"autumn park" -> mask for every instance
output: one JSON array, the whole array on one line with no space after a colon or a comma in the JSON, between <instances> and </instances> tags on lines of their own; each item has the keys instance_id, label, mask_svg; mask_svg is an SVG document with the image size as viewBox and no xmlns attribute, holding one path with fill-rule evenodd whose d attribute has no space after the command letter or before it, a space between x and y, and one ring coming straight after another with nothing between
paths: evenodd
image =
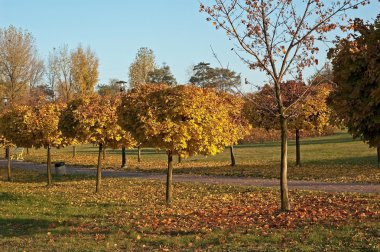
<instances>
[{"instance_id":1,"label":"autumn park","mask_svg":"<svg viewBox=\"0 0 380 252\"><path fill-rule=\"evenodd\" d=\"M85 18L73 25L79 13L113 10L112 20L124 20L117 10L129 6L131 15L143 15L131 10L139 5L148 17L152 10L169 18L182 3L153 3L150 11L147 3L123 3L117 8L116 1L94 1L94 5L80 3L77 9L64 9L71 4L36 1L34 8L42 11L43 2L50 11L57 3L57 9L71 13L61 27L59 12L47 13L57 19L46 21L43 15L29 13L26 19L13 13L17 6L23 14L29 3L0 0L0 9L8 21L0 24L0 251L380 251L380 3L375 0L288 0L214 0L196 1L179 16L191 19L190 25L199 36L208 53L201 61L195 55L202 50L195 37L188 43L184 37L180 55L170 38L182 35L182 30L170 30L175 21L149 20L152 36L147 40L143 39L147 31L140 22L121 22L122 27L139 26L141 38L121 29L116 32L117 22L106 28L92 24ZM86 42L73 44L75 26L89 28L80 31L78 37ZM153 22L166 24L155 39ZM68 42L54 34L52 30L63 33ZM120 40L123 33L135 40ZM110 61L105 55L111 55L114 50L119 50ZM211 45L202 41L211 37ZM130 45L136 40L137 51ZM169 63L160 63L167 56Z\"/></svg>"}]
</instances>

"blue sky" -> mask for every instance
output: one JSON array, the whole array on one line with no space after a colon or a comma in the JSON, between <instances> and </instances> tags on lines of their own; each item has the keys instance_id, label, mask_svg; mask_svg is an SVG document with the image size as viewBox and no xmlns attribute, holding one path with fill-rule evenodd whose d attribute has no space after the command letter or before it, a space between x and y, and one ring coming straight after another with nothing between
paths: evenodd
<instances>
[{"instance_id":1,"label":"blue sky","mask_svg":"<svg viewBox=\"0 0 380 252\"><path fill-rule=\"evenodd\" d=\"M91 47L96 53L100 60L100 83L107 83L110 78L128 80L128 69L139 47L149 47L155 52L157 64L166 62L171 68L174 75L180 83L186 83L189 77L189 70L191 66L201 61L209 62L214 66L219 66L210 49L211 44L224 66L228 64L229 68L242 74L243 78L248 78L251 82L264 81L263 74L249 70L230 50L233 46L223 32L215 30L205 19L206 15L199 13L199 0L147 0L143 1L133 0L67 0L63 1L45 0L0 0L0 26L4 28L11 25L25 29L32 33L35 38L38 51L41 57L46 59L49 51L62 45L66 44L73 49L80 44ZM380 4L377 0L373 0L371 5L356 12L354 16L359 16L365 19L373 19L380 11ZM321 51L320 56L324 58L325 52Z\"/></svg>"}]
</instances>

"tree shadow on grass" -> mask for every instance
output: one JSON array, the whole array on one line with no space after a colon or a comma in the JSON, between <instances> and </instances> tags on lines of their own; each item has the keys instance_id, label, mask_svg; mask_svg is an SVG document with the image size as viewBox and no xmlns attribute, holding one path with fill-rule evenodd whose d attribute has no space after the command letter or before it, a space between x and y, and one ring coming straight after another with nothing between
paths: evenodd
<instances>
[{"instance_id":1,"label":"tree shadow on grass","mask_svg":"<svg viewBox=\"0 0 380 252\"><path fill-rule=\"evenodd\" d=\"M47 181L47 175L43 173L41 173L34 171L30 171L23 169L13 169L12 172L12 182L19 183L42 183ZM94 180L96 176L92 175L73 174L61 175L57 175L53 174L53 183L56 182L66 182L75 181ZM6 169L4 168L0 168L0 174L3 176L0 176L0 181L7 181L6 173Z\"/></svg>"},{"instance_id":2,"label":"tree shadow on grass","mask_svg":"<svg viewBox=\"0 0 380 252\"><path fill-rule=\"evenodd\" d=\"M45 232L51 225L57 225L57 223L46 220L41 219L21 218L9 218L11 219L4 218L0 218L0 236L7 237L12 237L16 236L17 237L21 236L32 235Z\"/></svg>"},{"instance_id":3,"label":"tree shadow on grass","mask_svg":"<svg viewBox=\"0 0 380 252\"><path fill-rule=\"evenodd\" d=\"M0 202L10 201L11 202L15 202L19 200L21 198L13 194L5 192L0 192Z\"/></svg>"}]
</instances>

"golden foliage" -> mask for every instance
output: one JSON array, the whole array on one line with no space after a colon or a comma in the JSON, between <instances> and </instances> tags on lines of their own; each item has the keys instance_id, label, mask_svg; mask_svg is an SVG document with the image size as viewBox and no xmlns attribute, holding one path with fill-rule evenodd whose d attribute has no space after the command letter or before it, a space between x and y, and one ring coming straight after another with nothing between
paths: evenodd
<instances>
[{"instance_id":1,"label":"golden foliage","mask_svg":"<svg viewBox=\"0 0 380 252\"><path fill-rule=\"evenodd\" d=\"M75 84L76 90L79 96L92 94L94 92L94 88L98 80L98 69L99 61L95 54L88 47L84 52L83 47L79 46L76 51L71 54L71 72L73 80Z\"/></svg>"},{"instance_id":2,"label":"golden foliage","mask_svg":"<svg viewBox=\"0 0 380 252\"><path fill-rule=\"evenodd\" d=\"M219 96L213 89L203 89L192 86L182 86L170 87L163 85L156 85L152 86L144 86L133 89L122 99L122 104L119 111L120 117L119 122L122 127L130 131L138 141L144 144L167 150L185 157L199 154L208 155L214 155L225 148L223 147L236 143L242 133L241 127L235 127L235 119L237 120L239 113L232 110L233 109L239 110L240 106L234 107L233 103L226 103L227 95L223 96Z\"/></svg>"},{"instance_id":3,"label":"golden foliage","mask_svg":"<svg viewBox=\"0 0 380 252\"><path fill-rule=\"evenodd\" d=\"M44 101L41 100L32 107L23 105L16 105L11 107L2 114L0 120L0 128L3 135L13 143L17 145L17 146L28 147L34 146L38 148L41 147L61 147L66 146L69 142L63 137L61 132L58 127L58 123L61 111L64 107L64 104Z\"/></svg>"},{"instance_id":4,"label":"golden foliage","mask_svg":"<svg viewBox=\"0 0 380 252\"><path fill-rule=\"evenodd\" d=\"M69 137L74 138L83 143L87 142L92 143L100 144L114 148L121 147L119 146L131 147L135 145L136 143L129 133L121 129L121 128L117 123L118 117L116 110L120 103L120 97L115 97L92 95L70 102L61 119L61 124L60 126L63 130L64 134Z\"/></svg>"},{"instance_id":5,"label":"golden foliage","mask_svg":"<svg viewBox=\"0 0 380 252\"><path fill-rule=\"evenodd\" d=\"M23 105L17 105L10 107L1 114L0 122L0 126L1 134L7 139L16 145L24 147L29 147L33 145L33 136L29 122L33 116L30 107Z\"/></svg>"}]
</instances>

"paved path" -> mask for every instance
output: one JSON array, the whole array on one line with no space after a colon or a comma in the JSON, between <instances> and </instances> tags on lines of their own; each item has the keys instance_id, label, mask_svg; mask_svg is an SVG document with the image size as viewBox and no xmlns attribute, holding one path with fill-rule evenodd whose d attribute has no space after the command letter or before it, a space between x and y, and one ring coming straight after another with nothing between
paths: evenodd
<instances>
[{"instance_id":1,"label":"paved path","mask_svg":"<svg viewBox=\"0 0 380 252\"><path fill-rule=\"evenodd\" d=\"M186 182L234 185L247 186L275 187L279 186L279 179L267 179L244 177L212 176L184 174L173 174L173 182ZM339 183L335 183L311 181L295 180L289 180L288 183L290 189L294 189L313 190L331 192L347 192L370 193L375 193L380 194L380 184ZM104 177L121 177L147 179L155 179L165 181L166 179L166 175L161 173L154 173L131 171L103 170L102 175ZM46 165L27 162L16 161L12 161L12 167L15 169L23 169L32 170L43 173L46 173ZM75 174L96 175L96 168L67 166L67 172L70 174ZM0 160L0 167L7 167L7 160Z\"/></svg>"}]
</instances>

